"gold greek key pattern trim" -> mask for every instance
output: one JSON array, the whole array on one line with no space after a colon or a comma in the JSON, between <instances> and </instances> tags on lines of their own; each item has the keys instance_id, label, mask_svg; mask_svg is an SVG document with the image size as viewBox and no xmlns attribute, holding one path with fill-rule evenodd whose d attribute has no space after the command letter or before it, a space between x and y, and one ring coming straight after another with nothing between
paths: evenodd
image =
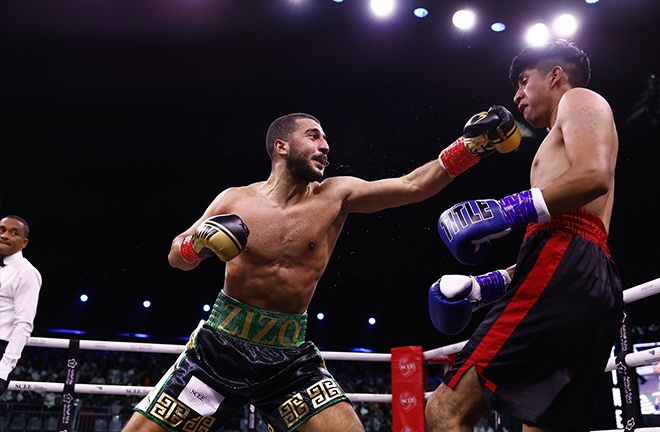
<instances>
[{"instance_id":1,"label":"gold greek key pattern trim","mask_svg":"<svg viewBox=\"0 0 660 432\"><path fill-rule=\"evenodd\" d=\"M187 420L186 418L192 410L188 406L174 398L164 393L162 393L148 412L157 419L172 427L176 427L185 421L182 430L186 432L208 432L210 428L215 422L216 418L212 416L200 416Z\"/></svg>"},{"instance_id":2,"label":"gold greek key pattern trim","mask_svg":"<svg viewBox=\"0 0 660 432\"><path fill-rule=\"evenodd\" d=\"M214 423L216 419L211 416L201 416L189 420L184 424L183 431L186 432L209 432L210 428Z\"/></svg>"},{"instance_id":3,"label":"gold greek key pattern trim","mask_svg":"<svg viewBox=\"0 0 660 432\"><path fill-rule=\"evenodd\" d=\"M313 410L315 410L339 398L343 397L343 392L334 380L327 378L314 384L305 390L310 399L312 404L311 409L299 392L295 394L281 405L278 410L287 427L292 427Z\"/></svg>"},{"instance_id":4,"label":"gold greek key pattern trim","mask_svg":"<svg viewBox=\"0 0 660 432\"><path fill-rule=\"evenodd\" d=\"M278 410L288 428L297 423L300 419L310 412L309 406L305 402L299 392L279 406Z\"/></svg>"},{"instance_id":5,"label":"gold greek key pattern trim","mask_svg":"<svg viewBox=\"0 0 660 432\"><path fill-rule=\"evenodd\" d=\"M307 392L312 402L313 409L317 409L335 399L343 396L343 393L335 381L331 379L325 379L318 382L308 388Z\"/></svg>"},{"instance_id":6,"label":"gold greek key pattern trim","mask_svg":"<svg viewBox=\"0 0 660 432\"><path fill-rule=\"evenodd\" d=\"M154 404L149 410L149 414L160 420L169 426L176 427L183 422L191 410L191 409L177 400L166 394L162 393Z\"/></svg>"}]
</instances>

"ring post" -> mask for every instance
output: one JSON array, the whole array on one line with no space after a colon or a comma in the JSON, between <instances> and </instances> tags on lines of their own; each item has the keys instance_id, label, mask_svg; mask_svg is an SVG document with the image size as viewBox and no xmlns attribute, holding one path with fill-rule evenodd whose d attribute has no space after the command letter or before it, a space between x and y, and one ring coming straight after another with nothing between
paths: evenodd
<instances>
[{"instance_id":1,"label":"ring post","mask_svg":"<svg viewBox=\"0 0 660 432\"><path fill-rule=\"evenodd\" d=\"M392 409L393 417L392 422L393 432L425 432L424 401L424 380L423 352L421 346L405 346L392 348L391 370L392 380Z\"/></svg>"}]
</instances>

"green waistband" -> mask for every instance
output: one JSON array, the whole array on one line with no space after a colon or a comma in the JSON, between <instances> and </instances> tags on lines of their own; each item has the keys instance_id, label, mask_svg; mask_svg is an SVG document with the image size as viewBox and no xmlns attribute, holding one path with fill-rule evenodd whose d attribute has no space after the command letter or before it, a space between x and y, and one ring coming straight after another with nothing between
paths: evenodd
<instances>
[{"instance_id":1,"label":"green waistband","mask_svg":"<svg viewBox=\"0 0 660 432\"><path fill-rule=\"evenodd\" d=\"M222 290L217 298L210 316L206 322L210 326L228 336L248 342L265 346L281 348L290 348L300 346L305 340L307 314L287 314L259 309L242 303L228 296Z\"/></svg>"}]
</instances>

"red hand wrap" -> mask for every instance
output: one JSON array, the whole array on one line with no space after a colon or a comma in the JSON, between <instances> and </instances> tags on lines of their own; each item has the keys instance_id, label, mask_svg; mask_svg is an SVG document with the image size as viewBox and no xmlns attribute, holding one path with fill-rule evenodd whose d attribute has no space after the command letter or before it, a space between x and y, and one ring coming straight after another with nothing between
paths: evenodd
<instances>
[{"instance_id":1,"label":"red hand wrap","mask_svg":"<svg viewBox=\"0 0 660 432\"><path fill-rule=\"evenodd\" d=\"M195 251L192 244L192 236L188 234L183 240L180 246L180 253L184 261L191 264L199 262L205 259L205 258Z\"/></svg>"},{"instance_id":2,"label":"red hand wrap","mask_svg":"<svg viewBox=\"0 0 660 432\"><path fill-rule=\"evenodd\" d=\"M462 173L474 165L480 160L479 156L475 155L465 146L464 137L460 137L456 141L446 148L440 153L439 158L441 164L445 170L451 177L455 177Z\"/></svg>"}]
</instances>

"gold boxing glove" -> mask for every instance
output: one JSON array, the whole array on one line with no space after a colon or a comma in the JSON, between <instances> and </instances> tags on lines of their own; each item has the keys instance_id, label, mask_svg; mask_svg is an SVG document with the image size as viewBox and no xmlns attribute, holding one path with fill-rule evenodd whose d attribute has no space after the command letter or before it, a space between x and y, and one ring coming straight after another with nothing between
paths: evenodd
<instances>
[{"instance_id":1,"label":"gold boxing glove","mask_svg":"<svg viewBox=\"0 0 660 432\"><path fill-rule=\"evenodd\" d=\"M520 144L522 139L522 135L512 115L507 109L500 105L494 105L489 109L489 113L495 113L501 122L495 128L489 129L486 133L487 137L494 149L500 153L507 153L517 148Z\"/></svg>"},{"instance_id":2,"label":"gold boxing glove","mask_svg":"<svg viewBox=\"0 0 660 432\"><path fill-rule=\"evenodd\" d=\"M180 252L183 260L189 263L193 263L201 261L214 255L218 256L221 260L226 262L234 258L239 255L246 245L249 234L249 230L240 217L234 214L225 214L211 217L202 222L192 235L186 236L180 246Z\"/></svg>"},{"instance_id":3,"label":"gold boxing glove","mask_svg":"<svg viewBox=\"0 0 660 432\"><path fill-rule=\"evenodd\" d=\"M483 111L472 116L464 126L464 135L441 152L439 158L442 167L451 177L455 177L474 165L481 159L497 151L501 153L507 153L517 148L521 141L522 136L512 115L507 109L499 105L494 105L487 111Z\"/></svg>"}]
</instances>

